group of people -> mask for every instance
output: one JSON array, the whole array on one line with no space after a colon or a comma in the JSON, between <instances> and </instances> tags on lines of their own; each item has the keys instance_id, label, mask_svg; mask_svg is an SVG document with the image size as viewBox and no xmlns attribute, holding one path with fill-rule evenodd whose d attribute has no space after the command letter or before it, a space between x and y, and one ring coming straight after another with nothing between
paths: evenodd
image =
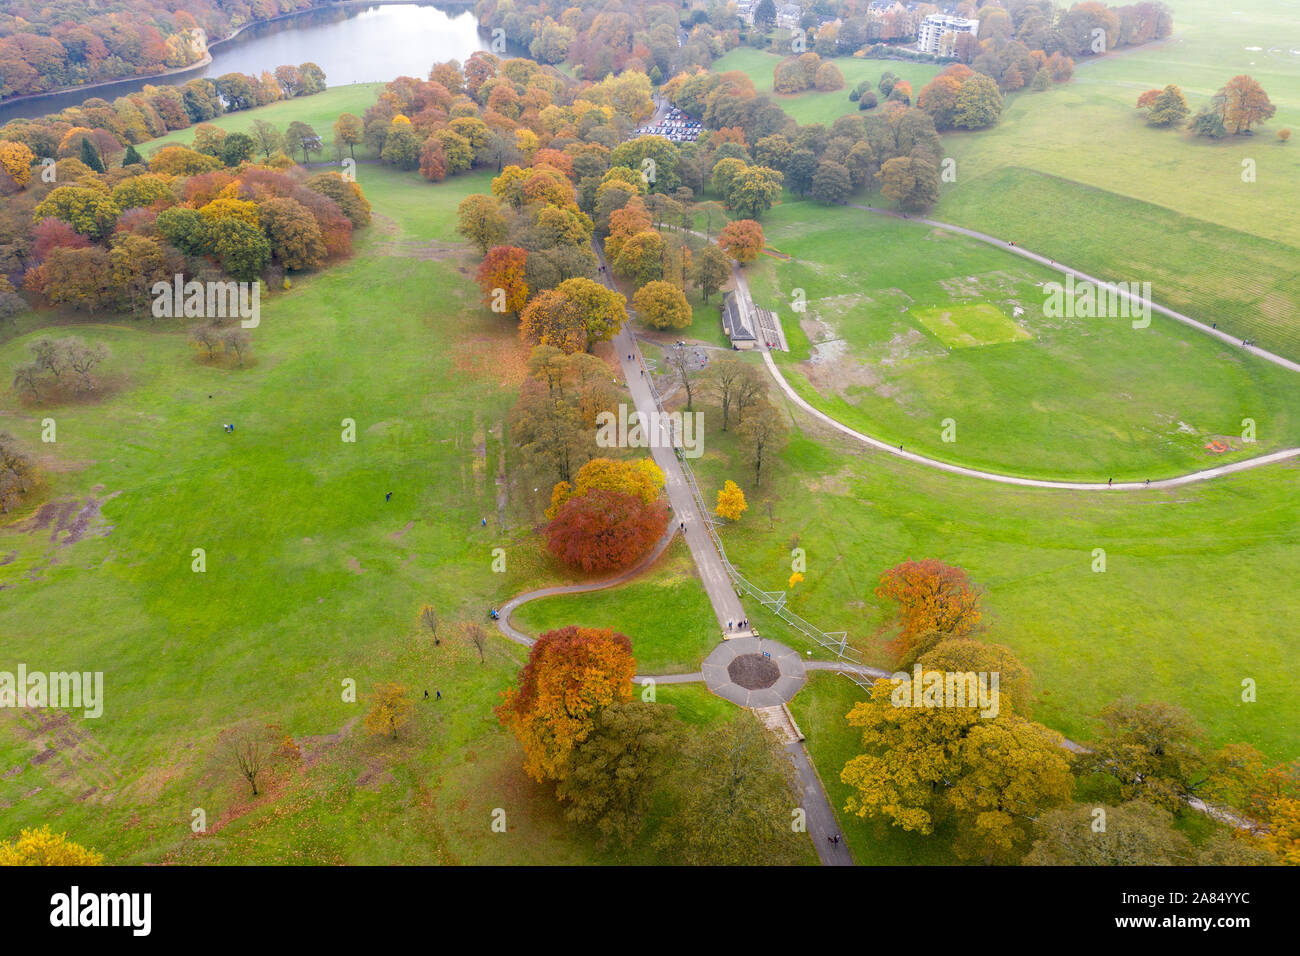
<instances>
[{"instance_id":1,"label":"group of people","mask_svg":"<svg viewBox=\"0 0 1300 956\"><path fill-rule=\"evenodd\" d=\"M728 631L733 630L733 625L735 630L743 630L748 627L748 623L747 619L743 619L737 622L734 622L730 620L727 623L727 627Z\"/></svg>"}]
</instances>

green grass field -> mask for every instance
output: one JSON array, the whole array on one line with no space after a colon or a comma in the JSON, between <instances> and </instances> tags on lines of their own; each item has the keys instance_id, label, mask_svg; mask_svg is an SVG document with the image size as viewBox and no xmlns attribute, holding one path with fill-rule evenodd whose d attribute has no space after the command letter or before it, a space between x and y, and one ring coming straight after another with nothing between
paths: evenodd
<instances>
[{"instance_id":1,"label":"green grass field","mask_svg":"<svg viewBox=\"0 0 1300 956\"><path fill-rule=\"evenodd\" d=\"M1043 283L1061 280L1060 274L971 239L859 210L786 200L767 215L763 227L772 244L795 258L787 262L765 257L747 269L755 302L775 308L781 316L792 352L776 356L793 386L814 405L865 433L940 459L1015 474L1039 477L1140 480L1182 473L1300 443L1300 396L1295 375L1156 315L1148 328L1135 328L1129 318L1092 319L1048 317ZM1256 420L1258 442L1240 441L1244 418ZM1233 451L1215 455L1204 447L1220 437ZM943 440L946 419L956 423L955 442ZM961 328L937 318L956 309ZM806 303L805 312L793 312L799 289ZM971 339L953 338L970 329Z\"/></svg>"},{"instance_id":2,"label":"green grass field","mask_svg":"<svg viewBox=\"0 0 1300 956\"><path fill-rule=\"evenodd\" d=\"M694 672L721 638L710 603L698 581L690 552L679 538L651 571L622 587L590 593L549 597L525 604L516 611L511 623L532 636L575 622L592 627L608 627L630 636L639 674Z\"/></svg>"},{"instance_id":3,"label":"green grass field","mask_svg":"<svg viewBox=\"0 0 1300 956\"><path fill-rule=\"evenodd\" d=\"M916 318L945 345L950 348L968 348L1027 340L1033 337L995 307L986 303L969 304L914 310Z\"/></svg>"},{"instance_id":4,"label":"green grass field","mask_svg":"<svg viewBox=\"0 0 1300 956\"><path fill-rule=\"evenodd\" d=\"M291 122L300 121L312 126L321 137L327 149L320 158L332 158L333 124L345 111L361 117L367 107L374 104L384 85L380 83L359 83L328 88L319 94L282 101L252 110L237 111L216 118L210 123L229 132L250 132L255 120L270 122L283 132ZM147 143L147 150L142 150L143 155L167 145L191 145L195 130L191 127L175 131ZM360 145L357 149L358 158L373 158L373 151Z\"/></svg>"},{"instance_id":5,"label":"green grass field","mask_svg":"<svg viewBox=\"0 0 1300 956\"><path fill-rule=\"evenodd\" d=\"M1092 494L1016 488L950 476L842 441L800 416L780 462L756 489L731 432L720 432L720 411L708 406L704 455L695 468L706 497L728 477L738 481L749 499L750 511L721 533L729 556L758 587L785 590L794 547L807 552L805 579L790 597L790 608L826 631L845 630L870 663L888 668L893 663L886 648L892 611L873 594L881 572L906 559L936 558L963 567L985 591L986 640L1009 645L1035 675L1035 717L1075 740L1087 740L1097 729L1093 717L1107 703L1126 694L1183 705L1199 720L1215 745L1246 740L1279 760L1293 757L1292 727L1300 715L1288 622L1300 612L1300 597L1289 582L1300 572L1300 553L1289 530L1300 518L1300 499L1292 492L1300 467L1291 462L1173 491ZM765 634L802 648L793 631L756 607L750 614ZM1248 676L1276 687L1265 702L1242 703L1240 682ZM1104 553L1105 571L1095 571L1098 548Z\"/></svg>"},{"instance_id":6,"label":"green grass field","mask_svg":"<svg viewBox=\"0 0 1300 956\"><path fill-rule=\"evenodd\" d=\"M1300 20L1290 11L1266 0L1249 0L1226 7L1206 0L1174 0L1175 35L1166 41L1079 63L1073 80L1046 93L1016 93L1008 98L1000 123L989 131L944 134L944 153L956 162L956 182L947 185L931 216L1016 240L1018 244L1112 281L1150 281L1155 300L1295 358L1300 357L1300 286L1292 266L1300 256L1300 223L1295 214L1295 184L1300 176L1300 151L1277 140L1276 130L1300 126L1300 54ZM1278 111L1252 135L1213 141L1191 137L1183 130L1149 128L1134 104L1142 91L1172 83L1181 87L1195 112L1230 78L1243 72L1258 79ZM1245 175L1244 162L1253 166L1253 179Z\"/></svg>"}]
</instances>

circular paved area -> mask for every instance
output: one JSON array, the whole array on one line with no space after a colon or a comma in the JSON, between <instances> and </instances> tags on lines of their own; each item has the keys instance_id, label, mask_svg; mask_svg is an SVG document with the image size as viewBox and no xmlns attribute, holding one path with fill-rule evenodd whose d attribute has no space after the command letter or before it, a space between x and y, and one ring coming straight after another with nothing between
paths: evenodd
<instances>
[{"instance_id":1,"label":"circular paved area","mask_svg":"<svg viewBox=\"0 0 1300 956\"><path fill-rule=\"evenodd\" d=\"M790 700L807 681L803 660L797 651L776 641L758 637L744 637L724 641L706 658L701 668L706 686L714 693L743 707L760 707L775 706ZM756 655L761 663L752 660Z\"/></svg>"}]
</instances>

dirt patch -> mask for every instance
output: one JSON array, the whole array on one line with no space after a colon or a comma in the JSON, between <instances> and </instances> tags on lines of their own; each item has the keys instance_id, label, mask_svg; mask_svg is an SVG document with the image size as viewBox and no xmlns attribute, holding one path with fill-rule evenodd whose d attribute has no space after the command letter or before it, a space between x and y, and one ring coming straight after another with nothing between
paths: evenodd
<instances>
[{"instance_id":1,"label":"dirt patch","mask_svg":"<svg viewBox=\"0 0 1300 956\"><path fill-rule=\"evenodd\" d=\"M102 521L102 505L122 492L115 492L101 499L92 497L87 499L67 498L44 503L31 518L15 527L17 532L31 534L50 530L49 540L65 546L77 543L92 533L105 537L112 532L114 526L103 526Z\"/></svg>"},{"instance_id":2,"label":"dirt patch","mask_svg":"<svg viewBox=\"0 0 1300 956\"><path fill-rule=\"evenodd\" d=\"M399 540L412 529L415 523L414 520L410 520L404 527L389 536L394 540Z\"/></svg>"},{"instance_id":3,"label":"dirt patch","mask_svg":"<svg viewBox=\"0 0 1300 956\"><path fill-rule=\"evenodd\" d=\"M732 681L741 687L751 690L762 689L772 686L780 677L780 669L771 659L760 654L746 654L736 657L728 666L728 673Z\"/></svg>"},{"instance_id":4,"label":"dirt patch","mask_svg":"<svg viewBox=\"0 0 1300 956\"><path fill-rule=\"evenodd\" d=\"M120 783L121 777L110 756L93 738L83 723L61 710L37 708L22 710L0 709L0 727L7 728L9 737L27 744L34 751L26 761L8 769L3 775L11 780L35 769L48 784L83 801L100 792L112 790ZM40 792L42 788L36 787L24 796ZM37 777L28 777L35 783Z\"/></svg>"},{"instance_id":5,"label":"dirt patch","mask_svg":"<svg viewBox=\"0 0 1300 956\"><path fill-rule=\"evenodd\" d=\"M359 575L365 573L366 569L362 567L358 559L354 557L348 557L348 568L354 573Z\"/></svg>"}]
</instances>

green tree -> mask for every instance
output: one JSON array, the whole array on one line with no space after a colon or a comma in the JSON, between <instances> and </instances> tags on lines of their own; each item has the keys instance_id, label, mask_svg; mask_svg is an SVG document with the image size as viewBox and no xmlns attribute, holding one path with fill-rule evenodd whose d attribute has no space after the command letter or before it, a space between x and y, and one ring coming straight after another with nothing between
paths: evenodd
<instances>
[{"instance_id":1,"label":"green tree","mask_svg":"<svg viewBox=\"0 0 1300 956\"><path fill-rule=\"evenodd\" d=\"M590 734L573 748L556 794L564 806L567 820L597 828L603 840L613 837L628 846L641 831L657 786L670 770L672 759L681 749L686 733L672 706L630 700L613 703L597 712Z\"/></svg>"},{"instance_id":2,"label":"green tree","mask_svg":"<svg viewBox=\"0 0 1300 956\"><path fill-rule=\"evenodd\" d=\"M656 845L673 851L687 864L732 865L797 861L806 849L806 837L794 832L792 811L799 805L794 765L776 740L751 713L741 711L734 719L715 723L706 730L694 732L675 760L674 774L670 786L675 797L674 809L656 838Z\"/></svg>"},{"instance_id":3,"label":"green tree","mask_svg":"<svg viewBox=\"0 0 1300 956\"><path fill-rule=\"evenodd\" d=\"M1140 703L1130 698L1124 698L1106 707L1100 715L1104 728L1104 735L1080 761L1080 770L1111 778L1118 786L1120 796L1126 800L1140 797L1174 812L1181 812L1195 789L1195 781L1206 764L1201 748L1203 735L1191 716L1181 708L1161 702Z\"/></svg>"},{"instance_id":4,"label":"green tree","mask_svg":"<svg viewBox=\"0 0 1300 956\"><path fill-rule=\"evenodd\" d=\"M955 128L972 130L985 128L995 124L1000 116L1003 106L1002 97L993 79L981 73L966 78L957 94L952 123Z\"/></svg>"},{"instance_id":5,"label":"green tree","mask_svg":"<svg viewBox=\"0 0 1300 956\"><path fill-rule=\"evenodd\" d=\"M89 137L86 137L81 140L81 161L86 164L89 168L98 173L105 173L105 168L103 162L98 152L91 143Z\"/></svg>"},{"instance_id":6,"label":"green tree","mask_svg":"<svg viewBox=\"0 0 1300 956\"><path fill-rule=\"evenodd\" d=\"M938 169L926 160L912 157L896 157L885 162L875 176L881 183L881 194L897 204L906 212L918 212L926 209L937 201L939 193Z\"/></svg>"},{"instance_id":7,"label":"green tree","mask_svg":"<svg viewBox=\"0 0 1300 956\"><path fill-rule=\"evenodd\" d=\"M726 194L727 203L739 218L757 220L780 197L783 178L783 174L771 168L759 166L750 166L736 176Z\"/></svg>"},{"instance_id":8,"label":"green tree","mask_svg":"<svg viewBox=\"0 0 1300 956\"><path fill-rule=\"evenodd\" d=\"M819 164L813 179L812 190L813 198L828 205L838 204L848 197L852 189L852 183L848 169L842 164L830 160L826 160Z\"/></svg>"},{"instance_id":9,"label":"green tree","mask_svg":"<svg viewBox=\"0 0 1300 956\"><path fill-rule=\"evenodd\" d=\"M708 243L696 257L693 280L700 291L706 305L713 294L717 292L730 276L730 263L724 252L713 243Z\"/></svg>"},{"instance_id":10,"label":"green tree","mask_svg":"<svg viewBox=\"0 0 1300 956\"><path fill-rule=\"evenodd\" d=\"M1112 808L1078 804L1045 812L1036 823L1040 835L1023 861L1028 866L1154 866L1187 865L1194 862L1194 852L1186 836L1174 828L1172 815L1165 809L1135 800ZM1097 815L1097 809L1104 811L1104 818Z\"/></svg>"}]
</instances>

